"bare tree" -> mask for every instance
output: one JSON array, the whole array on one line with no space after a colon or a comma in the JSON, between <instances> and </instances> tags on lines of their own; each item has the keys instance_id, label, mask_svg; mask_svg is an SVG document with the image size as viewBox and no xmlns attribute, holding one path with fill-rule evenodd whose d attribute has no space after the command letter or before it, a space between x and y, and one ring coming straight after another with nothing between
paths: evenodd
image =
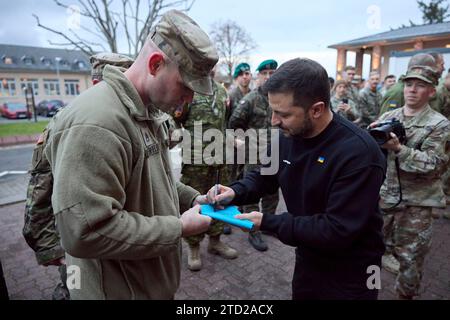
<instances>
[{"instance_id":1,"label":"bare tree","mask_svg":"<svg viewBox=\"0 0 450 320\"><path fill-rule=\"evenodd\" d=\"M228 76L231 80L234 66L253 50L258 47L250 35L240 26L234 21L229 20L224 22L219 21L212 25L210 35L215 44L218 51L219 55L226 67Z\"/></svg>"},{"instance_id":2,"label":"bare tree","mask_svg":"<svg viewBox=\"0 0 450 320\"><path fill-rule=\"evenodd\" d=\"M153 25L168 8L182 8L181 11L189 11L196 0L148 0L144 1L138 0L122 0L118 1L110 0L78 0L79 13L81 17L87 18L95 27L92 29L82 24L79 25L79 29L84 31L85 35L80 35L81 32L70 29L66 32L52 28L42 24L38 16L34 14L38 26L59 36L66 41L62 43L56 43L48 41L53 45L67 46L81 50L87 55L91 55L99 51L109 51L114 53L118 53L118 40L121 35L125 36L128 48L128 54L133 57L136 57L143 45ZM65 4L58 0L54 0L55 4L60 7L73 10L74 6ZM98 39L97 42L90 41L86 39L86 33ZM142 16L142 11L147 14ZM118 10L114 12L113 7Z\"/></svg>"}]
</instances>

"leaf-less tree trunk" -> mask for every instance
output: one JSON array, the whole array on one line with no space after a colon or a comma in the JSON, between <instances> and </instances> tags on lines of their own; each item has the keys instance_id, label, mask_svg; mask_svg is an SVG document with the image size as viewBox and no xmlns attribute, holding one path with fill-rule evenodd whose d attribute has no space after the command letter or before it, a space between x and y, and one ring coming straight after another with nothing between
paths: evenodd
<instances>
[{"instance_id":1,"label":"leaf-less tree trunk","mask_svg":"<svg viewBox=\"0 0 450 320\"><path fill-rule=\"evenodd\" d=\"M42 24L38 16L34 14L38 26L62 38L66 42L58 43L50 42L50 44L74 48L82 51L89 56L100 51L107 51L115 53L119 52L118 39L122 36L126 37L128 55L132 57L136 57L143 45L153 25L166 10L173 8L177 8L183 11L189 11L196 0L99 0L79 0L76 6L66 4L58 0L54 0L55 4L60 7L70 10L77 8L80 17L88 20L90 25L93 24L94 28L90 28L80 23L77 30L70 29L66 32L53 28L47 26ZM86 38L87 34L97 39L93 41ZM124 49L120 52L126 53Z\"/></svg>"}]
</instances>

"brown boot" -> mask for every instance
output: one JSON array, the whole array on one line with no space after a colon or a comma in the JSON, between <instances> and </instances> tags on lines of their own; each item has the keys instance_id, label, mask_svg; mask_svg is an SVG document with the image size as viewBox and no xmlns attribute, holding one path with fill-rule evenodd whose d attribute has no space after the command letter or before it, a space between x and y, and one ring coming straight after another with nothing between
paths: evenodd
<instances>
[{"instance_id":1,"label":"brown boot","mask_svg":"<svg viewBox=\"0 0 450 320\"><path fill-rule=\"evenodd\" d=\"M220 236L210 236L209 238L208 251L210 253L219 255L224 258L227 259L234 259L238 257L238 252L234 249L228 246L222 242L220 240Z\"/></svg>"},{"instance_id":2,"label":"brown boot","mask_svg":"<svg viewBox=\"0 0 450 320\"><path fill-rule=\"evenodd\" d=\"M188 269L192 271L197 271L201 270L202 266L201 258L200 253L200 245L198 244L193 246L189 246L188 263Z\"/></svg>"}]
</instances>

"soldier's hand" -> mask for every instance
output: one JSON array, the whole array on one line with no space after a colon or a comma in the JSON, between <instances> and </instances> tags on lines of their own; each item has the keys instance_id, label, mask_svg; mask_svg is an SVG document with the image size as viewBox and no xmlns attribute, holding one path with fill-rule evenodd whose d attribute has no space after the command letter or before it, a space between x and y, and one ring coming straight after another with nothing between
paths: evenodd
<instances>
[{"instance_id":1,"label":"soldier's hand","mask_svg":"<svg viewBox=\"0 0 450 320\"><path fill-rule=\"evenodd\" d=\"M393 151L397 153L401 150L401 146L402 146L397 136L392 132L390 133L391 139L386 142L385 144L381 145L382 148Z\"/></svg>"},{"instance_id":2,"label":"soldier's hand","mask_svg":"<svg viewBox=\"0 0 450 320\"><path fill-rule=\"evenodd\" d=\"M212 220L210 217L200 214L200 207L201 206L197 205L192 208L188 210L181 215L180 219L182 223L182 237L186 237L206 232L208 229Z\"/></svg>"},{"instance_id":3,"label":"soldier's hand","mask_svg":"<svg viewBox=\"0 0 450 320\"><path fill-rule=\"evenodd\" d=\"M192 206L208 204L208 199L207 195L201 195L197 196L194 200L192 204Z\"/></svg>"}]
</instances>

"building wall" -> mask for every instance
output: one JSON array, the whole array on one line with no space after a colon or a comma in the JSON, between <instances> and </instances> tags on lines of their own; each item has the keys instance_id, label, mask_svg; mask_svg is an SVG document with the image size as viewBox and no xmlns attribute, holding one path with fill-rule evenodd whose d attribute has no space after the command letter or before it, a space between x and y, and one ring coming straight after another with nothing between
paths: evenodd
<instances>
[{"instance_id":1,"label":"building wall","mask_svg":"<svg viewBox=\"0 0 450 320\"><path fill-rule=\"evenodd\" d=\"M0 104L7 102L20 102L25 103L25 94L22 88L25 82L31 83L33 87L39 89L35 93L35 103L38 104L41 100L57 99L69 103L80 93L92 86L90 74L59 73L59 79L57 73L42 73L10 72L0 72ZM10 84L12 79L14 79L15 87L15 91ZM55 83L59 83L59 95L57 93ZM68 88L68 92L66 92L66 83ZM78 91L76 86L78 83Z\"/></svg>"},{"instance_id":2,"label":"building wall","mask_svg":"<svg viewBox=\"0 0 450 320\"><path fill-rule=\"evenodd\" d=\"M392 73L398 76L401 74L406 72L406 70L402 71L399 69L403 69L404 63L401 64L401 67L395 65L391 65L392 63L397 64L399 59L393 59L390 54L394 51L414 52L414 41L409 43L401 44L386 46L382 47L382 55L384 62L381 68L381 75L382 79L389 74ZM450 38L446 40L423 41L423 49L446 48L446 46L450 44ZM446 63L447 68L450 66Z\"/></svg>"}]
</instances>

